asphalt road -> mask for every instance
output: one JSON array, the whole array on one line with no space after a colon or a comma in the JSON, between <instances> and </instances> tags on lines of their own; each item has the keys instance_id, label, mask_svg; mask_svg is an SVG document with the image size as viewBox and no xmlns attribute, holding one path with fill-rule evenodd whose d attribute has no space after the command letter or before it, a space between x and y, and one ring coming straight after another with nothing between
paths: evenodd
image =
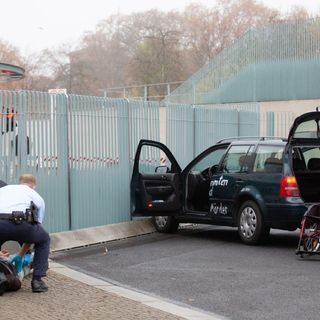
<instances>
[{"instance_id":1,"label":"asphalt road","mask_svg":"<svg viewBox=\"0 0 320 320\"><path fill-rule=\"evenodd\" d=\"M175 234L162 234L156 233L84 248L55 253L52 257L55 261L110 282L162 297L200 309L216 313L235 320L250 319L258 320L267 319L319 319L319 315L320 261L318 257L301 259L294 254L298 241L298 232L290 232L272 231L269 242L262 246L248 246L241 243L235 229L207 226L193 226L192 228L186 227ZM108 252L104 252L107 246Z\"/></svg>"}]
</instances>

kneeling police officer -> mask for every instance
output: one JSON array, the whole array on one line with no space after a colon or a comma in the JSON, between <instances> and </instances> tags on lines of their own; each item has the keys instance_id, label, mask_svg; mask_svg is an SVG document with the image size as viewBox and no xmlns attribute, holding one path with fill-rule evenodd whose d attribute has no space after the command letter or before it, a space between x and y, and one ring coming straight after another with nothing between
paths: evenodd
<instances>
[{"instance_id":1,"label":"kneeling police officer","mask_svg":"<svg viewBox=\"0 0 320 320\"><path fill-rule=\"evenodd\" d=\"M7 241L16 241L23 244L17 257L15 263L20 263L23 256L29 250L31 245L34 244L34 248L33 275L31 285L33 292L45 292L49 289L41 277L45 277L48 267L48 260L50 244L50 238L48 234L42 226L42 222L44 217L45 207L45 203L42 197L35 191L36 185L36 180L34 176L30 174L25 174L19 177L19 185L6 185L0 188L0 250L2 244Z\"/></svg>"}]
</instances>

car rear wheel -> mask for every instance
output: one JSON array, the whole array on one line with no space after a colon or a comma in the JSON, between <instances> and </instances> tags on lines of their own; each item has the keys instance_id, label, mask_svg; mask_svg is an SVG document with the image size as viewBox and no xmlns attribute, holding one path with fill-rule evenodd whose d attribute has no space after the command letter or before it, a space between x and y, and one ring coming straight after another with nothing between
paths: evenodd
<instances>
[{"instance_id":1,"label":"car rear wheel","mask_svg":"<svg viewBox=\"0 0 320 320\"><path fill-rule=\"evenodd\" d=\"M157 231L160 232L165 233L169 233L174 232L178 229L179 223L173 218L175 217L167 216L156 216L154 217L153 218L153 222Z\"/></svg>"},{"instance_id":2,"label":"car rear wheel","mask_svg":"<svg viewBox=\"0 0 320 320\"><path fill-rule=\"evenodd\" d=\"M240 236L242 241L247 244L252 245L258 244L264 241L269 234L270 228L265 226L263 220L260 209L257 204L253 201L248 201L244 202L240 208L238 216L238 232Z\"/></svg>"}]
</instances>

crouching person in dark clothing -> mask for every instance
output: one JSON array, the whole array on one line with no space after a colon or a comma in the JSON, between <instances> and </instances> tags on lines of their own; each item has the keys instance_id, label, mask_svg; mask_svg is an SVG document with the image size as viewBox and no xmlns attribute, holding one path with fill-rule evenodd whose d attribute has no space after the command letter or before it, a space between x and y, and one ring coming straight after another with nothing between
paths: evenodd
<instances>
[{"instance_id":1,"label":"crouching person in dark clothing","mask_svg":"<svg viewBox=\"0 0 320 320\"><path fill-rule=\"evenodd\" d=\"M19 180L19 185L7 185L0 188L0 248L4 242L12 240L23 244L20 251L13 262L17 266L22 262L22 258L34 243L33 275L31 285L33 292L46 292L48 288L42 278L45 277L48 267L48 260L50 245L50 239L49 235L45 230L42 225L45 209L45 204L43 198L35 191L36 185L36 180L34 176L29 174L23 174Z\"/></svg>"}]
</instances>

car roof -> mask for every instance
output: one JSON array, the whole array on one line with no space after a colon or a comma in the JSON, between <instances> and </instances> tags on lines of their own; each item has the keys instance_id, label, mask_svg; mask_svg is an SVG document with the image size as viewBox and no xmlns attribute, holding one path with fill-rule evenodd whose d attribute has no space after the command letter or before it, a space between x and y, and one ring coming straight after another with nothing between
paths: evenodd
<instances>
[{"instance_id":1,"label":"car roof","mask_svg":"<svg viewBox=\"0 0 320 320\"><path fill-rule=\"evenodd\" d=\"M286 145L287 141L287 139L286 138L272 137L233 137L229 138L223 139L217 142L219 144L225 143L229 143L233 145L254 144L273 145L277 144L278 145Z\"/></svg>"}]
</instances>

